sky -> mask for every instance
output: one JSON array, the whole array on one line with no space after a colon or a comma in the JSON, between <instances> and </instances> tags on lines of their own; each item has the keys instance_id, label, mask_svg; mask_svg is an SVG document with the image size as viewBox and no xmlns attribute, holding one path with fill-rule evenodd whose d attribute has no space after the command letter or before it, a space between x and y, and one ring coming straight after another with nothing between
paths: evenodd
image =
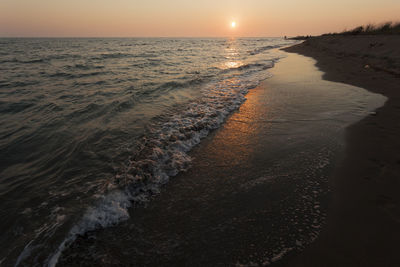
<instances>
[{"instance_id":1,"label":"sky","mask_svg":"<svg viewBox=\"0 0 400 267\"><path fill-rule=\"evenodd\" d=\"M311 35L316 35L329 32L336 32L355 27L362 24L373 23L380 23L388 21L400 21L400 0L0 0L0 37L223 37L236 36L249 37ZM236 21L236 28L231 27L232 21Z\"/></svg>"}]
</instances>

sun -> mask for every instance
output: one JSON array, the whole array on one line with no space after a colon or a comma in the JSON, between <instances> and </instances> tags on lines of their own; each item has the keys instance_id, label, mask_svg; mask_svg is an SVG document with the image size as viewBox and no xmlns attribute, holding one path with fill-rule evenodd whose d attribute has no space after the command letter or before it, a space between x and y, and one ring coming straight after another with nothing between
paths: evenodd
<instances>
[{"instance_id":1,"label":"sun","mask_svg":"<svg viewBox=\"0 0 400 267\"><path fill-rule=\"evenodd\" d=\"M235 21L232 21L231 24L231 28L235 28L237 25Z\"/></svg>"}]
</instances>

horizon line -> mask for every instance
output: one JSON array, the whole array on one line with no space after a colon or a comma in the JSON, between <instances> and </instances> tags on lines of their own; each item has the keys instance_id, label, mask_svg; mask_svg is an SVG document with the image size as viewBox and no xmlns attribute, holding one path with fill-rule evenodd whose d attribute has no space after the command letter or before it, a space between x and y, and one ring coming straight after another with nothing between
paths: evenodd
<instances>
[{"instance_id":1,"label":"horizon line","mask_svg":"<svg viewBox=\"0 0 400 267\"><path fill-rule=\"evenodd\" d=\"M144 38L186 38L190 39L201 38L282 38L286 35L281 35L283 36L0 36L0 38L61 38L93 38Z\"/></svg>"}]
</instances>

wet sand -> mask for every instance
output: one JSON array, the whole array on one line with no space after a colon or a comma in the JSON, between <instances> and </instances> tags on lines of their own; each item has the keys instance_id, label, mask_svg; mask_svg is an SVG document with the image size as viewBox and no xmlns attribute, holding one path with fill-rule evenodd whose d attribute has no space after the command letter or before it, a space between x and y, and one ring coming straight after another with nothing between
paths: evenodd
<instances>
[{"instance_id":1,"label":"wet sand","mask_svg":"<svg viewBox=\"0 0 400 267\"><path fill-rule=\"evenodd\" d=\"M289 252L301 250L316 238L324 222L329 198L329 178L343 148L343 131L348 125L364 116L372 106L380 106L384 100L361 89L348 85L329 82L321 79L322 73L315 68L313 59L293 54L289 55L270 70L274 76L246 94L247 101L227 119L223 126L202 141L190 154L193 158L192 169L175 177L145 206L137 206L130 211L130 220L117 226L97 231L80 238L63 253L58 266L88 265L111 266L206 266L265 265L277 262Z\"/></svg>"},{"instance_id":2,"label":"wet sand","mask_svg":"<svg viewBox=\"0 0 400 267\"><path fill-rule=\"evenodd\" d=\"M328 211L327 223L318 239L302 253L289 256L280 264L286 266L400 266L399 244L400 240L400 81L398 74L400 36L379 36L349 37L338 36L315 38L285 50L289 52L299 53L317 59L317 67L325 72L324 79L359 86L373 92L382 94L389 98L387 102L373 114L346 129L346 143L345 158L332 179L333 187L333 198Z\"/></svg>"}]
</instances>

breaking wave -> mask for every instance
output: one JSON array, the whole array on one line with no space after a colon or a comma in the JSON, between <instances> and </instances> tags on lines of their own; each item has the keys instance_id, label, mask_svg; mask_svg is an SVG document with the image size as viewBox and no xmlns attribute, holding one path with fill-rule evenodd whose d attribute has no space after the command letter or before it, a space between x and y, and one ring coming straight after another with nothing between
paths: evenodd
<instances>
[{"instance_id":1,"label":"breaking wave","mask_svg":"<svg viewBox=\"0 0 400 267\"><path fill-rule=\"evenodd\" d=\"M0 79L0 86L5 96L0 103L0 112L4 115L2 136L4 165L3 192L11 200L17 195L21 205L17 206L12 200L1 203L1 209L13 211L5 223L3 244L0 254L4 264L54 265L63 250L73 242L77 236L93 230L115 225L129 218L128 208L133 204L146 201L174 176L190 167L191 159L188 152L213 130L219 127L230 113L243 103L247 91L269 76L267 71L282 54L273 51L262 53L278 44L282 47L287 42L278 38L229 40L215 39L35 39L24 40L10 39L0 49L0 64L6 75ZM15 186L10 189L7 181L14 181ZM248 51L258 53L253 56Z\"/></svg>"},{"instance_id":2,"label":"breaking wave","mask_svg":"<svg viewBox=\"0 0 400 267\"><path fill-rule=\"evenodd\" d=\"M195 101L163 123L155 124L149 134L141 140L135 154L129 160L127 166L106 185L109 193L100 196L96 205L88 209L79 223L75 225L53 255L49 257L47 262L49 266L55 266L63 250L71 244L78 236L90 231L115 225L129 218L128 210L133 203L147 201L153 195L158 193L161 186L168 182L171 177L176 176L179 172L187 170L190 166L191 160L188 152L213 130L218 128L232 111L236 110L246 100L245 96L249 89L256 87L262 80L271 76L267 71L260 75L224 80L217 83L210 83L202 89L203 96L200 101Z\"/></svg>"}]
</instances>

